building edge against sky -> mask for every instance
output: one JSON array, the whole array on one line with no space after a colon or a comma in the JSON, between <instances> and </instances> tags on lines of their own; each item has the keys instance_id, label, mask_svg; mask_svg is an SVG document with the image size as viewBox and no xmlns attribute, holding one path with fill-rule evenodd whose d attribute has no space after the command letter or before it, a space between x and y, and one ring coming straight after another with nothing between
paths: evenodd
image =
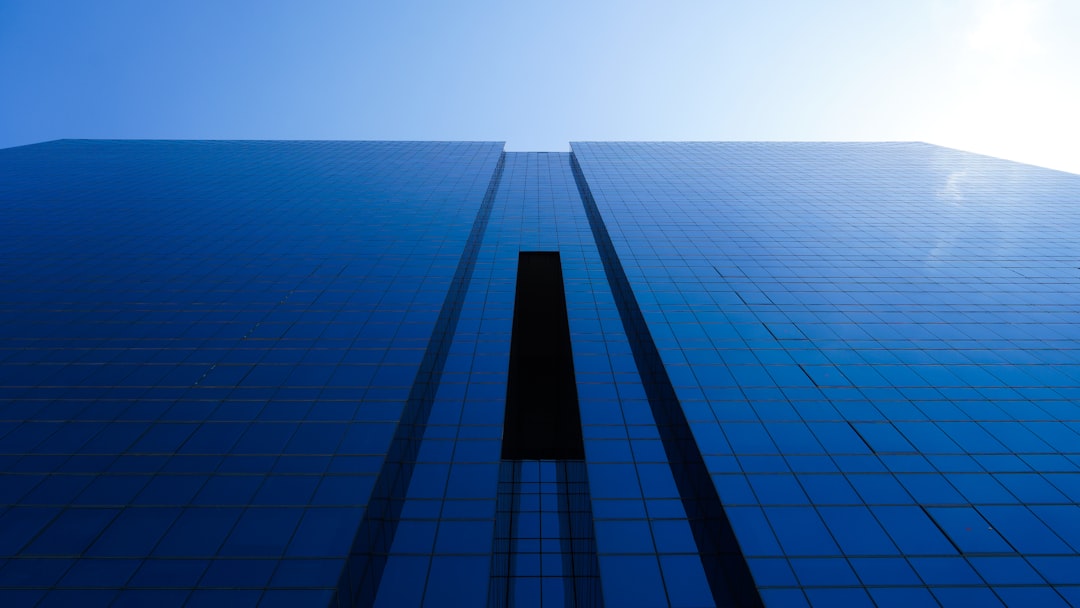
<instances>
[{"instance_id":1,"label":"building edge against sky","mask_svg":"<svg viewBox=\"0 0 1080 608\"><path fill-rule=\"evenodd\" d=\"M0 281L0 600L11 606L414 605L1080 606L1080 421L1079 176L918 143L574 143L571 153L515 153L486 142L61 141L0 150ZM567 372L577 401L573 416L526 402L507 390ZM551 297L529 282L562 286L566 318L531 316L525 298ZM541 278L555 258L556 284Z\"/></svg>"}]
</instances>

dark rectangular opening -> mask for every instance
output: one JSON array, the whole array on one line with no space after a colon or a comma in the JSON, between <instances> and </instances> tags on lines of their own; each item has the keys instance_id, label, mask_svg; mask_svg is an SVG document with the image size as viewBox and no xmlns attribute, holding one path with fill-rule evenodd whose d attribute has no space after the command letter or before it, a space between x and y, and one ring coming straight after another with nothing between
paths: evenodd
<instances>
[{"instance_id":1,"label":"dark rectangular opening","mask_svg":"<svg viewBox=\"0 0 1080 608\"><path fill-rule=\"evenodd\" d=\"M520 252L519 257L514 310L502 453L503 460L546 459L584 459L584 451L560 256L558 252Z\"/></svg>"}]
</instances>

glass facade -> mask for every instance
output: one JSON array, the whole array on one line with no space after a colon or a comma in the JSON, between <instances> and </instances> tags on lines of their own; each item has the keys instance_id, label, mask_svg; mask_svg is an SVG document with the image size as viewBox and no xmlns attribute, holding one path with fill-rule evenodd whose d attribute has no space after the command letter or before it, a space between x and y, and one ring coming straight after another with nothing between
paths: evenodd
<instances>
[{"instance_id":1,"label":"glass facade","mask_svg":"<svg viewBox=\"0 0 1080 608\"><path fill-rule=\"evenodd\" d=\"M574 143L571 153L508 153L486 142L246 142L65 140L0 152L0 606L491 606L907 606L1080 606L1080 239L1080 176L914 143ZM548 365L570 370L580 421L517 411L522 374L550 374ZM571 362L546 350L548 328L523 327L523 309L549 310L551 298L565 300ZM558 253L563 293L520 284L519 260Z\"/></svg>"}]
</instances>

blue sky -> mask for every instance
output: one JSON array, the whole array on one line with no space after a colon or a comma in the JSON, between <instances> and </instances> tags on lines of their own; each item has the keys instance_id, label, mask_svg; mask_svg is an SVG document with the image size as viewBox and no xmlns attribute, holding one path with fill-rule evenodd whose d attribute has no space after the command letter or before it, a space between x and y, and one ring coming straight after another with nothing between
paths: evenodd
<instances>
[{"instance_id":1,"label":"blue sky","mask_svg":"<svg viewBox=\"0 0 1080 608\"><path fill-rule=\"evenodd\" d=\"M510 150L565 150L570 140L921 140L1080 173L1080 5L1076 0L670 0L666 1L596 0L525 2L485 0L259 0L0 0L0 147L64 138L454 139L506 140Z\"/></svg>"}]
</instances>

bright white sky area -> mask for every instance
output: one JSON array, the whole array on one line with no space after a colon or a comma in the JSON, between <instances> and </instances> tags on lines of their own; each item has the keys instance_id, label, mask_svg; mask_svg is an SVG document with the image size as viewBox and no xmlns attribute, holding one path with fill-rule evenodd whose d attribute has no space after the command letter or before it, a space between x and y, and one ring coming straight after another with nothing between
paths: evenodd
<instances>
[{"instance_id":1,"label":"bright white sky area","mask_svg":"<svg viewBox=\"0 0 1080 608\"><path fill-rule=\"evenodd\" d=\"M0 147L64 138L412 139L505 140L510 150L565 150L571 140L917 140L1080 173L1080 0L665 0L546 0L540 3L499 0L318 0L187 0L178 3L135 0L0 0Z\"/></svg>"}]
</instances>

